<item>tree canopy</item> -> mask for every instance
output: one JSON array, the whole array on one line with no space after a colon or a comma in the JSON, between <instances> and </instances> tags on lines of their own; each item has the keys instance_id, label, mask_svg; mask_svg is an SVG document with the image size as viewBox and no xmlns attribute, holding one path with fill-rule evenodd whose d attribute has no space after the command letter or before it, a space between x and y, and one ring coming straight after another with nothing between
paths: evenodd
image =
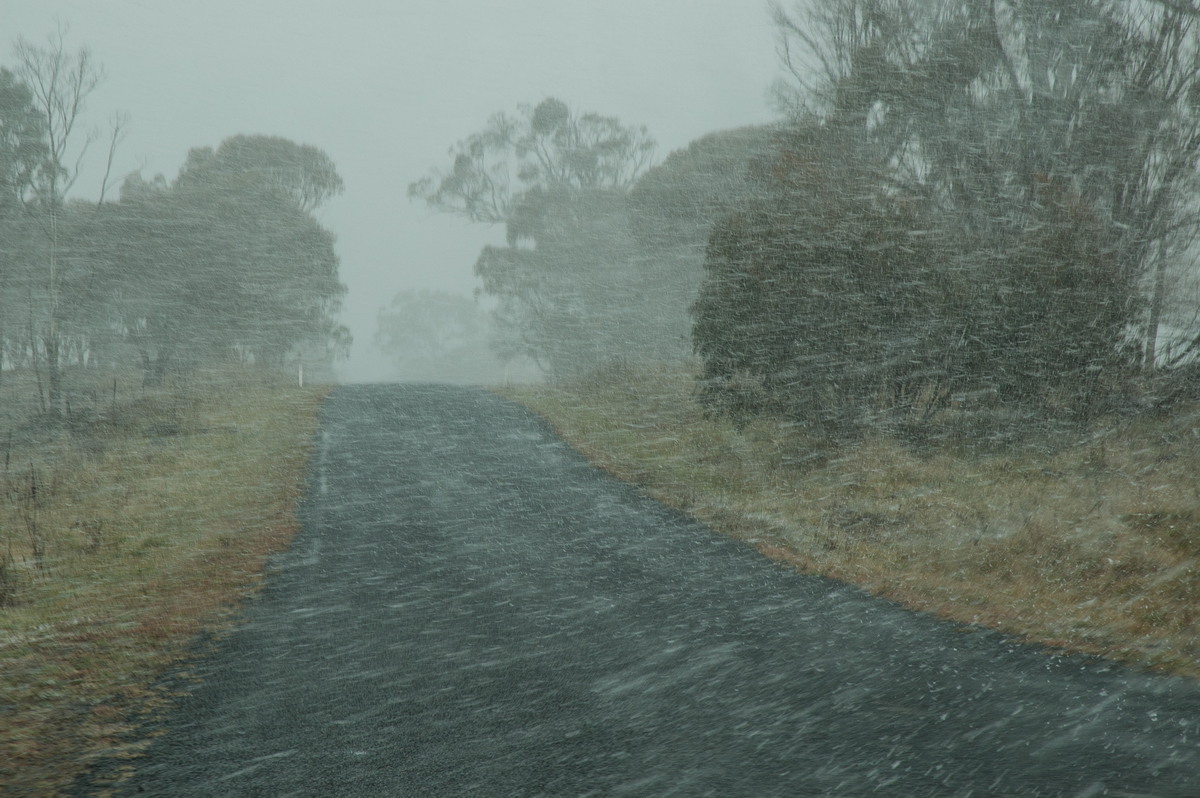
<instances>
[{"instance_id":1,"label":"tree canopy","mask_svg":"<svg viewBox=\"0 0 1200 798\"><path fill-rule=\"evenodd\" d=\"M479 222L505 224L507 247L486 247L474 266L484 292L499 299L495 314L496 349L504 358L529 357L557 376L592 367L604 358L626 354L635 329L620 322L647 317L632 310L645 308L637 293L625 195L647 165L655 146L644 127L626 126L614 118L594 113L574 114L564 102L550 97L535 106L520 106L516 115L495 114L484 129L451 148L452 167L410 185L409 196L422 199L432 208Z\"/></svg>"},{"instance_id":2,"label":"tree canopy","mask_svg":"<svg viewBox=\"0 0 1200 798\"><path fill-rule=\"evenodd\" d=\"M33 93L15 73L0 66L0 215L11 214L30 193L38 170L45 164L48 155L45 134L45 122L34 103Z\"/></svg>"},{"instance_id":3,"label":"tree canopy","mask_svg":"<svg viewBox=\"0 0 1200 798\"><path fill-rule=\"evenodd\" d=\"M238 351L265 362L280 362L298 348L314 343L325 346L346 340L346 334L334 320L346 288L338 280L339 263L332 234L317 222L310 210L341 189L341 180L328 157L315 148L276 138L239 136L225 141L217 149L193 148L174 183L148 183L137 176L126 180L114 217L113 257L124 265L116 276L124 328L144 346L143 355L165 365Z\"/></svg>"},{"instance_id":4,"label":"tree canopy","mask_svg":"<svg viewBox=\"0 0 1200 798\"><path fill-rule=\"evenodd\" d=\"M432 208L480 222L507 223L526 192L536 189L546 190L627 189L651 160L656 145L644 127L625 126L616 118L593 113L574 114L563 101L549 97L535 106L520 106L515 116L497 112L484 129L457 143L450 151L451 165L409 185L409 196L422 199Z\"/></svg>"},{"instance_id":5,"label":"tree canopy","mask_svg":"<svg viewBox=\"0 0 1200 798\"><path fill-rule=\"evenodd\" d=\"M301 212L313 211L344 190L344 184L329 155L311 145L303 145L275 136L236 135L224 140L216 150L205 147L191 150L177 180L178 185L185 188L197 185L223 186L226 191L239 186L243 193L256 194L272 191L287 196Z\"/></svg>"}]
</instances>

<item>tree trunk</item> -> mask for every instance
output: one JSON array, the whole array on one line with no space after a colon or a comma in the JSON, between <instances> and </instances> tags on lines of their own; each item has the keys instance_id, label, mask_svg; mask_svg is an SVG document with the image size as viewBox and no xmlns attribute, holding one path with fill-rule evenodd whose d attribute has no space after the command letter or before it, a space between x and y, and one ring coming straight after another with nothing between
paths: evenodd
<instances>
[{"instance_id":1,"label":"tree trunk","mask_svg":"<svg viewBox=\"0 0 1200 798\"><path fill-rule=\"evenodd\" d=\"M1166 293L1166 249L1165 240L1160 239L1154 279L1154 285L1145 345L1144 366L1145 371L1152 372L1157 369L1157 343Z\"/></svg>"},{"instance_id":2,"label":"tree trunk","mask_svg":"<svg viewBox=\"0 0 1200 798\"><path fill-rule=\"evenodd\" d=\"M60 359L60 344L56 330L52 328L50 334L45 342L48 380L48 403L47 412L52 418L60 415L63 404L62 399L62 377Z\"/></svg>"}]
</instances>

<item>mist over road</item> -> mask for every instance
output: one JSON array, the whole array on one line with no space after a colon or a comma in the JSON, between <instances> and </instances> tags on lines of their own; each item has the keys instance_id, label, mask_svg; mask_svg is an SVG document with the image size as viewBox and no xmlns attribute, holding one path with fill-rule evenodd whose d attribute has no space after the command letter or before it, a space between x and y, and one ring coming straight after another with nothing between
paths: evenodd
<instances>
[{"instance_id":1,"label":"mist over road","mask_svg":"<svg viewBox=\"0 0 1200 798\"><path fill-rule=\"evenodd\" d=\"M325 404L300 531L291 550L277 558L263 592L245 611L244 623L192 671L204 681L176 708L122 795L352 796L1059 796L1200 796L1200 685L1142 675L1103 662L1054 655L906 611L836 582L798 574L659 505L595 470L526 410L479 390L437 386L350 386L338 388Z\"/></svg>"}]
</instances>

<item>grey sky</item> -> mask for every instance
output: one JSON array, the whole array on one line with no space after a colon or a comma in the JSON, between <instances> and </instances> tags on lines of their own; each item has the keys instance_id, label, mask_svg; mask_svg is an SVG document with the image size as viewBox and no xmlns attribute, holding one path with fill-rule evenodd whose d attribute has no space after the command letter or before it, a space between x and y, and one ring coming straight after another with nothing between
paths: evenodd
<instances>
[{"instance_id":1,"label":"grey sky","mask_svg":"<svg viewBox=\"0 0 1200 798\"><path fill-rule=\"evenodd\" d=\"M3 64L13 65L11 45L18 35L40 42L62 21L70 26L68 45L88 45L106 68L108 78L89 103L89 121L102 126L114 110L131 114L130 133L119 154L118 171L174 177L190 147L212 145L235 133L278 135L320 147L332 157L346 182L346 193L320 212L324 223L337 233L343 279L349 287L344 319L357 340L343 376L354 381L382 376L381 359L370 345L377 311L401 288L440 288L469 294L476 284L471 269L482 244L502 238L502 233L437 215L406 199L406 185L445 161L448 147L481 127L492 113L555 95L577 110L593 110L647 126L659 143L658 159L707 132L771 120L766 90L778 71L770 18L762 0L196 0L0 0ZM101 152L96 148L74 194L94 198L99 188Z\"/></svg>"}]
</instances>

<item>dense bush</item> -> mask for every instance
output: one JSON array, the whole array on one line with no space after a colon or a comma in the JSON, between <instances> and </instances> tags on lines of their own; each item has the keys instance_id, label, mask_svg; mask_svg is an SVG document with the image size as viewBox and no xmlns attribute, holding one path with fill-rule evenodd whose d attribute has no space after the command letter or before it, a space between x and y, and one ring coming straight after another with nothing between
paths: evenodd
<instances>
[{"instance_id":1,"label":"dense bush","mask_svg":"<svg viewBox=\"0 0 1200 798\"><path fill-rule=\"evenodd\" d=\"M1194 195L1200 124L1186 95L1200 85L1193 27L1181 13L1161 8L1132 12L1114 3L1050 3L1055 9L1019 6L999 16L989 4L917 3L902 0L843 0L811 8L804 21L777 11L782 39L810 52L827 70L821 86L796 89L794 117L756 173L754 200L715 225L706 254L706 280L694 309L694 346L704 362L700 398L713 411L780 413L840 434L880 425L920 429L948 407L972 408L1011 429L1036 427L1040 422L1083 422L1136 396L1132 378L1161 366L1155 351L1167 313L1171 259L1180 260L1200 223L1187 198Z\"/></svg>"},{"instance_id":2,"label":"dense bush","mask_svg":"<svg viewBox=\"0 0 1200 798\"><path fill-rule=\"evenodd\" d=\"M1015 214L1006 228L970 236L943 225L920 196L880 196L874 175L864 163L844 155L845 137L829 127L815 124L782 137L776 158L760 171L762 197L749 207L726 217L714 228L706 254L707 279L694 309L694 344L704 363L700 396L710 409L738 413L774 412L842 434L866 426L920 424L951 404L1005 405L1025 424L1029 416L1082 419L1109 403L1126 359L1120 350L1121 337L1139 309L1131 279L1122 273L1112 243L1076 196L1050 183L1042 187L1043 223L1032 227Z\"/></svg>"}]
</instances>

